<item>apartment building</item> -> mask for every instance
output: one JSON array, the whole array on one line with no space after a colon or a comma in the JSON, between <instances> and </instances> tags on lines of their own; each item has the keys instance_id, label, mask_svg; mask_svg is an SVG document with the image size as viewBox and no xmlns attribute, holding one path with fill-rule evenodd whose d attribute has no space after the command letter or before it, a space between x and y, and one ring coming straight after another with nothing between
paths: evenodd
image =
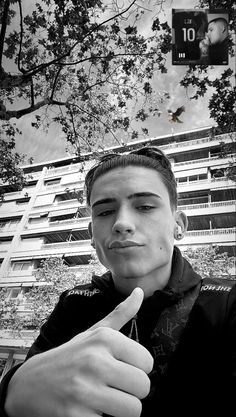
<instances>
[{"instance_id":1,"label":"apartment building","mask_svg":"<svg viewBox=\"0 0 236 417\"><path fill-rule=\"evenodd\" d=\"M8 286L8 297L21 300L24 308L24 295L35 282L34 272L38 267L41 260L51 257L63 257L66 264L80 277L80 266L88 264L94 250L91 246L87 228L90 218L90 213L83 199L83 189L85 172L95 163L90 154L84 154L80 157L68 157L52 161L24 166L24 171L27 176L27 184L22 191L6 193L0 205L0 286ZM218 245L222 251L227 251L231 255L235 255L236 207L236 193L235 184L236 176L230 168L235 165L235 136L231 133L222 134L214 128L208 126L200 129L138 141L133 141L125 147L119 146L107 149L107 151L124 152L143 146L150 145L159 146L170 158L178 182L179 209L185 211L189 220L189 226L185 238L177 243L182 251L189 246L196 247L209 244ZM32 341L32 332L24 332L21 339L12 337L11 333L1 331L0 336L0 375L6 372L13 364L23 360L26 352Z\"/></svg>"}]
</instances>

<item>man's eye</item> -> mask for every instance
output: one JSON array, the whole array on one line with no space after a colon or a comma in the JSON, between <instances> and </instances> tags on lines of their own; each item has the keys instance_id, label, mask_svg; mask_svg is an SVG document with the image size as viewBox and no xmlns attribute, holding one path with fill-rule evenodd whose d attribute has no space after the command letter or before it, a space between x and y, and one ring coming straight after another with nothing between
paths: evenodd
<instances>
[{"instance_id":1,"label":"man's eye","mask_svg":"<svg viewBox=\"0 0 236 417\"><path fill-rule=\"evenodd\" d=\"M104 211L103 211L97 214L97 216L107 216L113 212L113 210L106 210Z\"/></svg>"},{"instance_id":2,"label":"man's eye","mask_svg":"<svg viewBox=\"0 0 236 417\"><path fill-rule=\"evenodd\" d=\"M146 205L141 205L143 206L138 206L138 209L142 211L151 211L149 210L156 208L154 206Z\"/></svg>"}]
</instances>

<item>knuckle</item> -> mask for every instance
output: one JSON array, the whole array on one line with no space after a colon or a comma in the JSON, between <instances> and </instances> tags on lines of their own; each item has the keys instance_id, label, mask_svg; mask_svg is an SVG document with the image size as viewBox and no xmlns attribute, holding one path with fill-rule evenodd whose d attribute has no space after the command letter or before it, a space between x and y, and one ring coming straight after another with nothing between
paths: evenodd
<instances>
[{"instance_id":1,"label":"knuckle","mask_svg":"<svg viewBox=\"0 0 236 417\"><path fill-rule=\"evenodd\" d=\"M109 342L112 336L113 330L107 327L99 327L94 330L94 335L96 339L96 341L105 345L107 345Z\"/></svg>"}]
</instances>

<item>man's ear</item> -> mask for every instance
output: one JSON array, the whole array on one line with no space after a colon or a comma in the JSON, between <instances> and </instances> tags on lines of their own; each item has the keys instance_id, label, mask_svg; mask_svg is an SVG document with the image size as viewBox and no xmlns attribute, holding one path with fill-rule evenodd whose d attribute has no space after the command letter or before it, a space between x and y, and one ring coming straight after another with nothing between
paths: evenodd
<instances>
[{"instance_id":1,"label":"man's ear","mask_svg":"<svg viewBox=\"0 0 236 417\"><path fill-rule=\"evenodd\" d=\"M89 222L88 227L88 232L91 239L92 239L93 235L92 230L92 224L93 223Z\"/></svg>"},{"instance_id":2,"label":"man's ear","mask_svg":"<svg viewBox=\"0 0 236 417\"><path fill-rule=\"evenodd\" d=\"M94 249L95 247L95 242L93 236L92 228L92 224L93 223L89 222L88 227L88 231L91 241L91 245Z\"/></svg>"},{"instance_id":3,"label":"man's ear","mask_svg":"<svg viewBox=\"0 0 236 417\"><path fill-rule=\"evenodd\" d=\"M182 211L177 211L175 215L176 226L178 234L179 232L182 234L182 238L187 230L188 226L188 220L186 214Z\"/></svg>"}]
</instances>

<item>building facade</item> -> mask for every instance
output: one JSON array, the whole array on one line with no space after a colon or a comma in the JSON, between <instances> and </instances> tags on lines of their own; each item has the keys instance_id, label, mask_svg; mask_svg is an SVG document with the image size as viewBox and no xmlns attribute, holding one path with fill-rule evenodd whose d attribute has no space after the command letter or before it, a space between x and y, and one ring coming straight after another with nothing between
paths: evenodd
<instances>
[{"instance_id":1,"label":"building facade","mask_svg":"<svg viewBox=\"0 0 236 417\"><path fill-rule=\"evenodd\" d=\"M43 163L24 166L23 169L27 177L27 184L22 191L6 193L0 206L0 286L8 288L8 298L22 300L21 309L28 308L24 303L24 295L35 282L34 272L39 267L41 260L52 257L62 257L71 270L80 276L80 266L88 264L94 251L90 243L88 224L90 220L90 212L83 199L84 176L94 162L91 154L84 154L80 157L69 157ZM152 145L160 147L170 158L178 184L179 208L187 214L189 222L188 231L183 239L177 245L183 250L190 246L194 248L203 245L218 245L222 251L235 256L235 246L236 218L235 214L236 202L235 176L233 169L235 162L235 136L231 133L221 134L211 127L129 143L124 147L120 146L106 149L106 152L123 152L143 146ZM32 341L32 332L23 332L20 339L12 337L10 332L0 331L0 375L5 373L12 365L24 359L26 352Z\"/></svg>"}]
</instances>

